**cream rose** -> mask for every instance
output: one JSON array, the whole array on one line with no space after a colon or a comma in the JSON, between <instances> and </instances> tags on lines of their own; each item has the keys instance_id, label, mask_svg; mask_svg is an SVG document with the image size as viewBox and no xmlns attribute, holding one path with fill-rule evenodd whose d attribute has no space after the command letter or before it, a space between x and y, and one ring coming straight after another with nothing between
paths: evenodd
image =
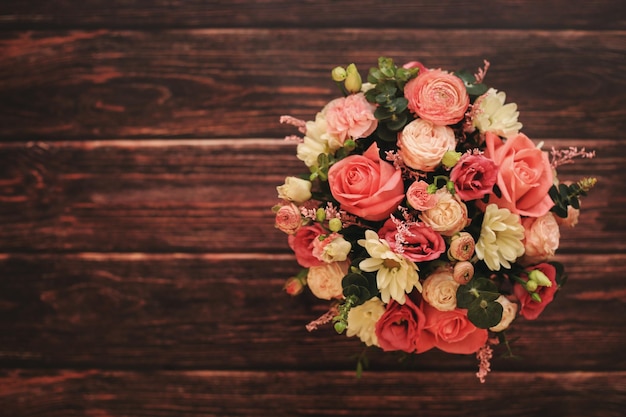
<instances>
[{"instance_id":1,"label":"cream rose","mask_svg":"<svg viewBox=\"0 0 626 417\"><path fill-rule=\"evenodd\" d=\"M423 288L422 295L425 301L430 305L440 311L451 311L456 309L456 294L459 284L454 279L453 275L447 268L443 268L428 276L423 284Z\"/></svg>"},{"instance_id":2,"label":"cream rose","mask_svg":"<svg viewBox=\"0 0 626 417\"><path fill-rule=\"evenodd\" d=\"M277 187L278 197L282 199L300 204L308 200L312 197L311 192L311 182L297 177L290 176L285 178L285 183L282 185Z\"/></svg>"},{"instance_id":3,"label":"cream rose","mask_svg":"<svg viewBox=\"0 0 626 417\"><path fill-rule=\"evenodd\" d=\"M376 323L385 312L386 309L384 303L377 297L375 297L358 306L351 308L348 314L347 325L347 337L357 336L364 343L368 346L379 346L376 331Z\"/></svg>"},{"instance_id":4,"label":"cream rose","mask_svg":"<svg viewBox=\"0 0 626 417\"><path fill-rule=\"evenodd\" d=\"M522 218L522 225L524 228L524 244L525 252L521 263L528 264L534 264L542 262L554 256L555 252L558 248L560 239L560 232L558 223L554 215L550 211L543 216L536 218Z\"/></svg>"},{"instance_id":5,"label":"cream rose","mask_svg":"<svg viewBox=\"0 0 626 417\"><path fill-rule=\"evenodd\" d=\"M495 300L503 306L503 313L501 321L497 325L490 328L491 331L496 332L500 332L508 328L511 323L515 318L517 313L518 308L517 304L512 302L502 295Z\"/></svg>"},{"instance_id":6,"label":"cream rose","mask_svg":"<svg viewBox=\"0 0 626 417\"><path fill-rule=\"evenodd\" d=\"M318 298L328 300L335 298L343 298L342 280L348 270L350 263L348 260L342 262L335 262L318 266L314 266L310 267L307 276L307 283L312 293Z\"/></svg>"},{"instance_id":7,"label":"cream rose","mask_svg":"<svg viewBox=\"0 0 626 417\"><path fill-rule=\"evenodd\" d=\"M461 201L451 194L444 187L436 192L438 198L436 206L419 214L420 219L434 230L440 233L444 236L452 236L464 229L470 222L466 205Z\"/></svg>"},{"instance_id":8,"label":"cream rose","mask_svg":"<svg viewBox=\"0 0 626 417\"><path fill-rule=\"evenodd\" d=\"M398 145L403 162L411 168L427 172L432 172L438 167L445 153L449 150L454 150L456 146L456 141L454 133L452 129L446 126L438 126L428 121L421 119L417 119L406 125L402 132L398 136Z\"/></svg>"}]
</instances>

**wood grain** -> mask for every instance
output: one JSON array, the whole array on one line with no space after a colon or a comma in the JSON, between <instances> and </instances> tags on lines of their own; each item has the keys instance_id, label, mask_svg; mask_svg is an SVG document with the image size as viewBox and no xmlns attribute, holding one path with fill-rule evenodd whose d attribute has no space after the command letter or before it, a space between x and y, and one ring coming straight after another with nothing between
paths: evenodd
<instances>
[{"instance_id":1,"label":"wood grain","mask_svg":"<svg viewBox=\"0 0 626 417\"><path fill-rule=\"evenodd\" d=\"M28 143L16 142L0 144L0 194L0 221L3 225L0 252L73 252L77 251L150 252L289 252L285 235L274 228L272 206L278 202L275 187L282 184L286 176L309 172L295 156L295 144L279 140L208 140L204 141L97 141ZM560 170L561 180L576 181L585 176L596 176L600 182L583 202L583 214L577 227L563 230L560 252L623 253L626 249L623 237L626 227L622 209L626 203L626 179L622 166L626 144L625 140L546 140L544 147L586 146L597 151L597 157L562 166Z\"/></svg>"},{"instance_id":2,"label":"wood grain","mask_svg":"<svg viewBox=\"0 0 626 417\"><path fill-rule=\"evenodd\" d=\"M522 417L541 415L556 417L621 417L626 395L626 372L512 373L491 373L485 384L480 384L472 373L399 372L369 373L357 381L353 373L307 372L239 372L205 371L178 372L158 371L145 373L98 370L80 371L63 370L53 371L14 370L0 375L0 408L14 417L49 416L109 416L146 417L175 415L179 417L194 416L341 416L345 415L378 416L383 408L386 416L401 416L430 415L457 417L479 415L483 416Z\"/></svg>"},{"instance_id":3,"label":"wood grain","mask_svg":"<svg viewBox=\"0 0 626 417\"><path fill-rule=\"evenodd\" d=\"M67 367L77 369L177 369L352 370L364 346L356 339L337 335L329 325L309 334L304 326L327 311L329 302L316 299L308 292L293 299L282 291L284 281L299 270L293 256L250 254L215 255L171 254L109 254L84 253L71 255L4 255L0 260L0 331L3 336L0 346L0 367ZM493 370L530 372L579 370L626 371L626 360L622 352L626 341L623 314L626 296L626 254L611 255L574 255L558 257L566 266L570 280L536 322L517 318L511 336L514 351L522 360L499 358L506 351L499 348ZM400 363L401 356L372 348L367 351L373 370L474 370L478 361L472 356L452 355L431 351Z\"/></svg>"},{"instance_id":4,"label":"wood grain","mask_svg":"<svg viewBox=\"0 0 626 417\"><path fill-rule=\"evenodd\" d=\"M0 6L1 26L11 28L30 28L105 27L112 28L217 27L271 27L344 28L348 27L385 28L455 28L544 29L595 29L599 30L624 29L626 25L619 2L608 0L578 3L574 8L571 3L563 0L538 1L534 0L491 0L487 8L484 3L466 0L414 1L401 0L382 4L372 0L361 0L357 5L347 0L288 1L216 0L209 2L201 0L156 0L152 1L104 0L69 1L51 0L23 0L18 2L3 2Z\"/></svg>"},{"instance_id":5,"label":"wood grain","mask_svg":"<svg viewBox=\"0 0 626 417\"><path fill-rule=\"evenodd\" d=\"M289 114L309 120L338 92L329 75L332 67L356 62L364 75L381 54L392 57L400 63L418 59L430 66L452 70L466 68L475 71L487 58L492 64L487 84L507 93L508 100L518 103L525 134L538 138L614 139L626 130L626 83L622 75L626 70L626 31L557 31L473 30L383 29L315 29L313 37L309 29L221 29L144 31L99 29L79 31L5 31L0 34L0 138L7 140L62 139L171 138L229 138L282 137L289 129L276 123L280 115Z\"/></svg>"}]
</instances>

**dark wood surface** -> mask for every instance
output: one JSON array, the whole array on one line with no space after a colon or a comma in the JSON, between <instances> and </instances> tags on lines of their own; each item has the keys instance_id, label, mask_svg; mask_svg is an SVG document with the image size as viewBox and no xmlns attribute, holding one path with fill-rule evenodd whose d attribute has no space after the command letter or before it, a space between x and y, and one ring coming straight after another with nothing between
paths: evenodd
<instances>
[{"instance_id":1,"label":"dark wood surface","mask_svg":"<svg viewBox=\"0 0 626 417\"><path fill-rule=\"evenodd\" d=\"M623 416L626 405L626 223L624 215L626 204L626 16L621 1L605 0L573 3L562 0L437 1L355 2L340 0L310 1L59 1L26 0L0 3L0 416L25 416L381 416ZM305 168L294 156L294 145L281 140L294 130L277 122L282 113L309 119L338 92L329 77L331 67L356 62L364 72L382 54L401 62L418 59L432 67L476 69L486 58L492 63L486 81L518 104L525 133L549 147L582 146L596 150L598 158L561 167L561 180L594 175L600 182L584 202L580 225L563 231L558 257L568 267L569 283L537 322L517 319L513 349L522 359L495 358L485 384L477 381L475 357L429 352L404 361L396 355L367 350L372 365L359 380L354 376L355 356L363 352L361 343L324 328L310 334L303 326L326 311L327 304L308 295L292 299L281 291L285 279L299 270L282 233L275 229L270 208L276 201L276 185Z\"/></svg>"}]
</instances>

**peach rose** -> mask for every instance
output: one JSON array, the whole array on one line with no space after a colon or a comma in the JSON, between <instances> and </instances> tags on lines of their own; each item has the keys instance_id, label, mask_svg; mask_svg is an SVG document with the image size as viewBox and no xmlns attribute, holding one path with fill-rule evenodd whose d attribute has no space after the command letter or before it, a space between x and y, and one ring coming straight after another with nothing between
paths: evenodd
<instances>
[{"instance_id":1,"label":"peach rose","mask_svg":"<svg viewBox=\"0 0 626 417\"><path fill-rule=\"evenodd\" d=\"M336 99L327 104L323 111L325 115L328 132L338 138L342 145L347 138L357 139L366 137L373 133L377 126L378 122L374 115L374 111L375 107L367 101L363 93L359 93Z\"/></svg>"},{"instance_id":2,"label":"peach rose","mask_svg":"<svg viewBox=\"0 0 626 417\"><path fill-rule=\"evenodd\" d=\"M437 205L431 209L425 211L420 214L419 218L437 232L441 233L444 236L452 236L465 228L470 222L466 205L456 197L451 194L444 188L437 190L438 200Z\"/></svg>"},{"instance_id":3,"label":"peach rose","mask_svg":"<svg viewBox=\"0 0 626 417\"><path fill-rule=\"evenodd\" d=\"M531 270L540 270L550 281L551 285L547 286L538 286L535 292L540 296L541 302L533 300L530 294L521 284L517 283L513 286L514 293L521 305L520 314L525 318L529 320L534 320L541 314L547 305L553 301L555 293L559 289L556 280L556 268L548 263L542 263L526 269ZM521 278L525 281L529 281L528 274L522 274Z\"/></svg>"},{"instance_id":4,"label":"peach rose","mask_svg":"<svg viewBox=\"0 0 626 417\"><path fill-rule=\"evenodd\" d=\"M436 195L428 193L429 184L424 181L419 180L412 183L408 188L406 194L407 201L412 208L416 210L423 211L432 208L436 205L437 199Z\"/></svg>"},{"instance_id":5,"label":"peach rose","mask_svg":"<svg viewBox=\"0 0 626 417\"><path fill-rule=\"evenodd\" d=\"M438 310L443 311L450 311L456 309L456 292L459 287L459 283L455 281L451 272L446 268L442 268L427 277L423 284L422 297L427 303Z\"/></svg>"},{"instance_id":6,"label":"peach rose","mask_svg":"<svg viewBox=\"0 0 626 417\"><path fill-rule=\"evenodd\" d=\"M348 270L350 265L349 261L337 262L310 267L307 276L307 284L314 295L318 298L326 300L343 297L343 292L342 281Z\"/></svg>"},{"instance_id":7,"label":"peach rose","mask_svg":"<svg viewBox=\"0 0 626 417\"><path fill-rule=\"evenodd\" d=\"M297 261L302 267L306 268L323 264L323 262L313 255L314 245L314 241L327 232L318 224L316 223L310 226L303 226L293 235L288 235L288 244L294 252Z\"/></svg>"},{"instance_id":8,"label":"peach rose","mask_svg":"<svg viewBox=\"0 0 626 417\"><path fill-rule=\"evenodd\" d=\"M550 211L544 215L536 218L532 217L528 217L522 218L522 225L524 229L525 236L524 241L525 252L522 261L525 264L535 264L545 261L554 256L555 252L559 247L560 233L559 226L555 217Z\"/></svg>"},{"instance_id":9,"label":"peach rose","mask_svg":"<svg viewBox=\"0 0 626 417\"><path fill-rule=\"evenodd\" d=\"M404 198L404 188L401 171L395 168L389 163L380 159L378 146L374 142L363 155L350 155L331 166L328 173L328 181L332 195L340 203L341 209L366 220L379 221L385 219L394 211Z\"/></svg>"},{"instance_id":10,"label":"peach rose","mask_svg":"<svg viewBox=\"0 0 626 417\"><path fill-rule=\"evenodd\" d=\"M452 125L463 120L469 105L469 96L462 80L452 74L439 70L431 70L426 72L420 72L418 76L407 83L404 90L404 94L408 101L408 107L410 111L422 119L427 120L437 125Z\"/></svg>"},{"instance_id":11,"label":"peach rose","mask_svg":"<svg viewBox=\"0 0 626 417\"><path fill-rule=\"evenodd\" d=\"M538 149L528 137L521 133L508 139L504 143L500 137L487 131L485 156L493 160L499 167L497 184L503 196L499 198L491 194L490 203L496 203L499 207L508 209L513 213L531 217L539 217L547 213L555 205L547 192L553 184L553 173L547 154Z\"/></svg>"},{"instance_id":12,"label":"peach rose","mask_svg":"<svg viewBox=\"0 0 626 417\"><path fill-rule=\"evenodd\" d=\"M290 235L294 234L299 230L302 225L302 217L299 208L295 204L291 203L281 206L276 213L275 222L275 226L280 230L285 233Z\"/></svg>"},{"instance_id":13,"label":"peach rose","mask_svg":"<svg viewBox=\"0 0 626 417\"><path fill-rule=\"evenodd\" d=\"M466 354L476 353L486 342L488 338L488 331L485 329L480 329L473 325L467 317L467 311L463 309L457 309L450 311L440 311L426 303L422 303L422 309L426 318L426 322L421 343L418 347L418 353L424 352L424 349L433 346L447 353Z\"/></svg>"},{"instance_id":14,"label":"peach rose","mask_svg":"<svg viewBox=\"0 0 626 417\"><path fill-rule=\"evenodd\" d=\"M456 139L453 130L446 126L438 126L428 121L420 119L416 119L405 126L398 136L398 142L399 152L403 161L408 167L426 172L432 172L439 166L444 155L449 150L454 150L456 146Z\"/></svg>"},{"instance_id":15,"label":"peach rose","mask_svg":"<svg viewBox=\"0 0 626 417\"><path fill-rule=\"evenodd\" d=\"M388 304L385 312L380 318L376 324L376 334L380 348L385 351L403 351L411 353L416 351L416 346L420 339L423 331L425 320L423 312L407 297L405 304L400 304L393 300Z\"/></svg>"}]
</instances>

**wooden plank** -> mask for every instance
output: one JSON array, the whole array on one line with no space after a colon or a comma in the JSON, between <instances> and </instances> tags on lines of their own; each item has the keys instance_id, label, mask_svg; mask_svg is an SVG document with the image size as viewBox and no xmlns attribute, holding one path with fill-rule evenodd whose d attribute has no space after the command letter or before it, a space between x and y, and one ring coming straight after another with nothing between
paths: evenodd
<instances>
[{"instance_id":1,"label":"wooden plank","mask_svg":"<svg viewBox=\"0 0 626 417\"><path fill-rule=\"evenodd\" d=\"M348 415L369 416L400 416L431 415L457 417L489 416L516 417L538 415L557 417L622 417L626 391L626 372L514 373L491 373L485 384L480 384L472 373L410 372L384 372L367 374L358 381L351 372L237 372L203 371L178 372L158 371L144 373L109 371L39 371L19 370L0 374L0 406L5 413L14 417L45 415L49 417L64 416L184 417L189 416L334 416Z\"/></svg>"},{"instance_id":2,"label":"wooden plank","mask_svg":"<svg viewBox=\"0 0 626 417\"><path fill-rule=\"evenodd\" d=\"M622 29L626 28L619 2L611 0L599 0L577 4L572 8L570 3L562 0L539 1L525 0L498 0L489 2L488 6L481 2L448 0L415 2L406 0L394 1L381 7L380 3L370 0L361 0L357 7L345 0L293 1L283 0L263 1L241 0L219 1L185 0L130 1L124 0L92 0L71 2L36 0L26 0L18 2L3 2L0 6L1 27L10 28L123 27L127 28L178 27L277 27L344 28L357 26L379 28L446 28L555 29L595 29L599 30Z\"/></svg>"},{"instance_id":3,"label":"wooden plank","mask_svg":"<svg viewBox=\"0 0 626 417\"><path fill-rule=\"evenodd\" d=\"M489 85L506 92L509 101L517 102L527 135L540 138L619 138L626 129L625 60L626 32L481 30L345 29L332 28L312 31L308 29L233 29L134 31L7 31L0 34L0 134L4 140L60 139L281 137L290 130L276 122L283 113L309 119L339 93L329 75L332 67L356 62L364 75L381 54L392 57L400 63L419 59L429 66L453 70L465 67L473 71L487 59L493 64L486 80Z\"/></svg>"},{"instance_id":4,"label":"wooden plank","mask_svg":"<svg viewBox=\"0 0 626 417\"><path fill-rule=\"evenodd\" d=\"M353 370L364 347L357 339L336 334L329 324L309 334L304 326L327 311L329 302L316 299L308 292L293 299L282 291L284 281L299 270L292 256L278 255L104 254L84 253L72 255L3 255L0 259L0 367L52 367L116 369L232 369ZM499 357L506 350L498 348L492 369L500 371L626 371L626 359L623 354L626 336L623 314L626 297L626 254L613 255L572 255L558 258L566 265L569 278L568 284L537 321L517 319L509 337L520 339L513 343L513 351L523 359L515 360ZM431 351L400 362L401 356L372 348L367 351L373 371L394 370L476 370L477 360L471 355L452 355Z\"/></svg>"},{"instance_id":5,"label":"wooden plank","mask_svg":"<svg viewBox=\"0 0 626 417\"><path fill-rule=\"evenodd\" d=\"M278 202L275 187L282 184L286 176L307 173L307 168L295 156L295 144L279 140L208 140L204 141L90 141L80 142L6 143L0 145L0 201L0 222L2 229L0 248L1 252L66 251L215 252L288 252L286 236L275 228L271 207ZM569 253L574 251L599 253L624 252L626 247L623 237L626 227L622 212L626 201L624 164L626 141L545 140L545 147L586 146L597 151L598 158L578 161L560 168L561 180L576 181L584 176L597 176L600 182L583 202L583 214L577 228L563 230L560 253Z\"/></svg>"}]
</instances>

